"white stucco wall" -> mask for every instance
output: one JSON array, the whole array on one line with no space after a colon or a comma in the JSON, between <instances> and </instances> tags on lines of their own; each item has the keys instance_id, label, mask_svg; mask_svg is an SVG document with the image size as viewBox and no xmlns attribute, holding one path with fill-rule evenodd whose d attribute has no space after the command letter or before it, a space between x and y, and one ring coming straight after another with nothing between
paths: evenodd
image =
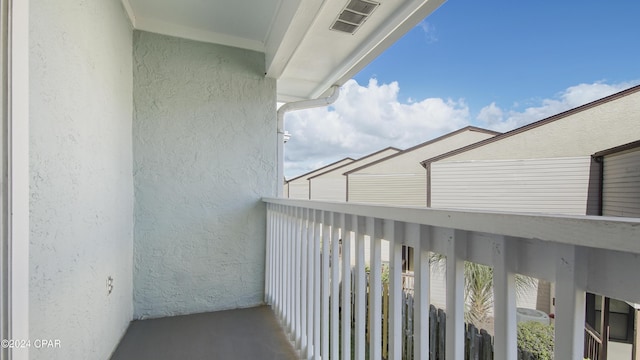
<instances>
[{"instance_id":1,"label":"white stucco wall","mask_svg":"<svg viewBox=\"0 0 640 360\"><path fill-rule=\"evenodd\" d=\"M193 313L252 306L263 302L265 245L265 205L259 200L264 196L276 196L276 186L282 186L276 179L276 81L264 78L264 54L228 47L203 43L136 31L134 35L134 168L135 198L134 285L134 318L142 318Z\"/></svg>"},{"instance_id":2,"label":"white stucco wall","mask_svg":"<svg viewBox=\"0 0 640 360\"><path fill-rule=\"evenodd\" d=\"M132 181L132 35L131 26L119 2L108 0L93 1L71 0L63 1L31 0L30 5L30 230L30 339L60 339L61 348L46 349L30 348L30 359L107 359L114 349L132 317L133 186ZM114 278L114 291L108 296L106 282L108 275Z\"/></svg>"}]
</instances>

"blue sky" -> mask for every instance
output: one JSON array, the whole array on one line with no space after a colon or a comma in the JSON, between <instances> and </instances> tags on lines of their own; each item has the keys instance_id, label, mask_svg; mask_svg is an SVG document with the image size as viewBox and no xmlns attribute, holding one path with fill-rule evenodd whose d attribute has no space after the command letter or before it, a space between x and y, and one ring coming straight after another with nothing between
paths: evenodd
<instances>
[{"instance_id":1,"label":"blue sky","mask_svg":"<svg viewBox=\"0 0 640 360\"><path fill-rule=\"evenodd\" d=\"M398 81L400 85L399 99L421 99L429 97L464 98L474 112L492 101L506 107L518 103L522 106L553 95L573 85L596 82L617 83L640 78L640 1L629 0L595 1L504 1L450 0L358 74L355 78L360 84L366 84L372 76L382 83Z\"/></svg>"},{"instance_id":2,"label":"blue sky","mask_svg":"<svg viewBox=\"0 0 640 360\"><path fill-rule=\"evenodd\" d=\"M406 148L467 125L474 125L501 131L506 131L597 99L640 83L640 1L632 0L592 1L561 1L449 0L364 69L343 87L340 99L331 108L300 111L287 115L285 127L293 135L285 150L285 175L290 178L348 156L359 157L387 146Z\"/></svg>"}]
</instances>

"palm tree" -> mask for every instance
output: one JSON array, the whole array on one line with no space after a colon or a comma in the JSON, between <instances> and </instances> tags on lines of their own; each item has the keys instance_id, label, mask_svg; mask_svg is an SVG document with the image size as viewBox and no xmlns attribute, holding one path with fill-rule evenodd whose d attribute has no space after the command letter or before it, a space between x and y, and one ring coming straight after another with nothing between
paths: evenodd
<instances>
[{"instance_id":1,"label":"palm tree","mask_svg":"<svg viewBox=\"0 0 640 360\"><path fill-rule=\"evenodd\" d=\"M493 269L488 266L471 262L465 262L464 270L465 284L465 321L480 327L488 321L489 313L493 306ZM516 291L518 295L521 295L537 286L537 280L533 278L521 275L516 275ZM431 264L442 269L446 261L446 257L440 254L432 253L430 260Z\"/></svg>"}]
</instances>

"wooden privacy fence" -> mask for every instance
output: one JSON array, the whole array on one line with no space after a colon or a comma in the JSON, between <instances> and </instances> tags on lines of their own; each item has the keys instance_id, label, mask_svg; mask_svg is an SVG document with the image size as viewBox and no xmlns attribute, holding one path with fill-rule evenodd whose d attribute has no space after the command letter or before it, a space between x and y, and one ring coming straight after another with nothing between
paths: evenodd
<instances>
[{"instance_id":1,"label":"wooden privacy fence","mask_svg":"<svg viewBox=\"0 0 640 360\"><path fill-rule=\"evenodd\" d=\"M415 360L413 351L414 341L414 333L413 329L414 319L414 300L413 277L408 274L403 274L402 309L402 360ZM477 328L472 324L465 324L465 360L493 360L493 338L486 330ZM429 315L429 358L435 360L445 360L446 313L443 309L439 309L430 304ZM382 359L389 359L389 346L388 342L389 336L389 283L384 281L382 288ZM518 360L539 360L536 356L531 353L518 349ZM370 326L368 313L369 307L367 302L367 320L366 329L367 349L370 340L369 335ZM355 320L352 315L352 325ZM367 285L369 280L367 275Z\"/></svg>"}]
</instances>

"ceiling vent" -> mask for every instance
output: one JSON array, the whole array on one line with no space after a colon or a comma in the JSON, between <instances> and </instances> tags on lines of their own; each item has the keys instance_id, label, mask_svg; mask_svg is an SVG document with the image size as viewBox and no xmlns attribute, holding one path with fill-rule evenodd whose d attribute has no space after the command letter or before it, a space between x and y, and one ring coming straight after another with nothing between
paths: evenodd
<instances>
[{"instance_id":1,"label":"ceiling vent","mask_svg":"<svg viewBox=\"0 0 640 360\"><path fill-rule=\"evenodd\" d=\"M332 30L353 34L357 31L359 27L360 27L381 3L365 0L350 0L342 10L335 21L330 28Z\"/></svg>"}]
</instances>

